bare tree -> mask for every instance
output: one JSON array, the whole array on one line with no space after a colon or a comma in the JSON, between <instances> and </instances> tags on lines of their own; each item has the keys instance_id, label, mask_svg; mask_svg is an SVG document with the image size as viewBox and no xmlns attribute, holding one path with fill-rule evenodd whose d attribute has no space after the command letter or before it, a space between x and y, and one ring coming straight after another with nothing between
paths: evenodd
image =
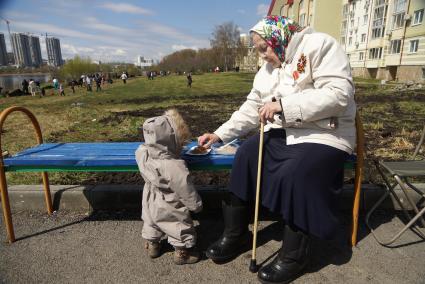
<instances>
[{"instance_id":1,"label":"bare tree","mask_svg":"<svg viewBox=\"0 0 425 284\"><path fill-rule=\"evenodd\" d=\"M212 38L210 41L212 48L215 49L220 56L221 65L225 71L228 71L229 67L233 67L235 62L236 57L238 53L238 47L241 47L240 40L240 33L238 27L232 22L226 22L216 27L212 34Z\"/></svg>"}]
</instances>

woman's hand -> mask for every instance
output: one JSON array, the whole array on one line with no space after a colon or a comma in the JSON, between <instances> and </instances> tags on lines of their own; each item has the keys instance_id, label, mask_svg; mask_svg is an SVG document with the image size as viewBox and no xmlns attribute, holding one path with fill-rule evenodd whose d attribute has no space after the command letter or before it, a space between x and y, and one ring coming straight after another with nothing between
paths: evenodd
<instances>
[{"instance_id":1,"label":"woman's hand","mask_svg":"<svg viewBox=\"0 0 425 284\"><path fill-rule=\"evenodd\" d=\"M282 112L282 109L279 101L275 101L277 102L268 102L263 105L259 110L259 113L260 121L264 123L267 121L273 122L274 120L273 116L277 113L280 112Z\"/></svg>"},{"instance_id":2,"label":"woman's hand","mask_svg":"<svg viewBox=\"0 0 425 284\"><path fill-rule=\"evenodd\" d=\"M220 139L216 134L210 133L204 133L202 136L198 137L198 144L206 148L210 148L212 144L220 141Z\"/></svg>"}]
</instances>

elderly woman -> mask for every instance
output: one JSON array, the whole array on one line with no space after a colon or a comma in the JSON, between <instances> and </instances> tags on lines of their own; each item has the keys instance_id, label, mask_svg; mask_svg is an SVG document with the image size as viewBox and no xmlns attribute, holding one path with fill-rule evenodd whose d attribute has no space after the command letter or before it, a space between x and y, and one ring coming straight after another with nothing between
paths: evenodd
<instances>
[{"instance_id":1,"label":"elderly woman","mask_svg":"<svg viewBox=\"0 0 425 284\"><path fill-rule=\"evenodd\" d=\"M252 40L260 56L265 62L255 77L252 89L243 105L222 125L213 133L206 133L198 138L198 143L207 147L220 140L226 142L242 136L259 127L260 121L265 122L261 204L282 216L284 224L282 247L274 260L259 270L258 277L264 283L288 283L301 274L309 261L310 235L323 239L337 239L341 237L338 210L339 196L336 190L341 181L344 161L353 150L355 141L355 116L354 87L348 59L341 47L332 37L309 28L303 28L287 17L267 16L251 29ZM231 176L229 198L223 201L223 214L225 227L222 236L207 249L206 255L214 261L225 261L236 257L249 242L247 205L254 199L257 173L259 134L246 140L237 151Z\"/></svg>"}]
</instances>

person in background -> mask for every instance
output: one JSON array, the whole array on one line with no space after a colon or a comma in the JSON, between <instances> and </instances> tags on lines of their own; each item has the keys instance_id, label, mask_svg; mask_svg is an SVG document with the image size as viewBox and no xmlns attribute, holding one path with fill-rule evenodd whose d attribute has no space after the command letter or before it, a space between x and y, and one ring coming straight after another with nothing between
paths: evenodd
<instances>
[{"instance_id":1,"label":"person in background","mask_svg":"<svg viewBox=\"0 0 425 284\"><path fill-rule=\"evenodd\" d=\"M64 87L62 83L59 83L59 93L61 96L65 96L65 94Z\"/></svg>"},{"instance_id":2,"label":"person in background","mask_svg":"<svg viewBox=\"0 0 425 284\"><path fill-rule=\"evenodd\" d=\"M73 79L70 83L71 89L73 94L75 94L75 89L76 81L74 80Z\"/></svg>"},{"instance_id":3,"label":"person in background","mask_svg":"<svg viewBox=\"0 0 425 284\"><path fill-rule=\"evenodd\" d=\"M190 136L189 128L176 110L167 110L164 115L147 119L143 125L143 134L145 143L138 147L135 153L137 165L145 182L142 201L142 215L143 223L142 237L146 240L145 248L152 259L161 255L161 240L162 236L168 236L168 242L175 248L174 263L179 265L196 263L201 257L195 247L196 243L196 231L189 211L198 212L202 211L202 201L189 178L189 173L185 161L179 157L183 145Z\"/></svg>"},{"instance_id":4,"label":"person in background","mask_svg":"<svg viewBox=\"0 0 425 284\"><path fill-rule=\"evenodd\" d=\"M96 84L96 92L102 91L101 84L102 79L99 75L95 80Z\"/></svg>"},{"instance_id":5,"label":"person in background","mask_svg":"<svg viewBox=\"0 0 425 284\"><path fill-rule=\"evenodd\" d=\"M92 90L91 82L92 80L90 76L88 74L86 77L86 83L87 91L91 92Z\"/></svg>"},{"instance_id":6,"label":"person in background","mask_svg":"<svg viewBox=\"0 0 425 284\"><path fill-rule=\"evenodd\" d=\"M192 79L192 75L190 71L187 76L187 85L190 89L191 88L193 80Z\"/></svg>"},{"instance_id":7,"label":"person in background","mask_svg":"<svg viewBox=\"0 0 425 284\"><path fill-rule=\"evenodd\" d=\"M126 73L124 71L121 76L121 78L124 84L126 84L126 81L128 77Z\"/></svg>"},{"instance_id":8,"label":"person in background","mask_svg":"<svg viewBox=\"0 0 425 284\"><path fill-rule=\"evenodd\" d=\"M29 82L29 90L31 94L31 96L35 96L35 89L36 85L34 80L32 79L30 79Z\"/></svg>"},{"instance_id":9,"label":"person in background","mask_svg":"<svg viewBox=\"0 0 425 284\"><path fill-rule=\"evenodd\" d=\"M337 210L341 199L342 176L345 161L354 148L356 135L355 128L356 105L354 99L354 85L349 61L344 51L336 40L327 34L316 32L310 27L303 28L291 19L281 16L267 16L260 21L250 30L254 45L260 56L265 62L255 77L252 89L243 105L223 124L213 133L205 133L197 139L199 144L208 147L221 140L225 143L237 137L241 137L258 128L261 122L265 123L261 185L261 205L281 215L284 223L281 249L273 260L258 271L257 278L263 283L288 283L302 275L311 259L310 236L347 243L348 231L341 221L341 213ZM255 198L260 135L256 134L245 141L238 149L233 162L228 198L223 203L224 230L222 236L208 247L205 255L214 261L226 261L238 256L245 247L250 245L251 235L248 229L248 208Z\"/></svg>"},{"instance_id":10,"label":"person in background","mask_svg":"<svg viewBox=\"0 0 425 284\"><path fill-rule=\"evenodd\" d=\"M58 90L59 86L59 82L57 78L54 77L52 81L53 82L53 86L55 91Z\"/></svg>"},{"instance_id":11,"label":"person in background","mask_svg":"<svg viewBox=\"0 0 425 284\"><path fill-rule=\"evenodd\" d=\"M29 84L27 80L25 79L24 78L21 84L22 86L22 90L24 94L28 94L29 93L28 86L29 88Z\"/></svg>"}]
</instances>

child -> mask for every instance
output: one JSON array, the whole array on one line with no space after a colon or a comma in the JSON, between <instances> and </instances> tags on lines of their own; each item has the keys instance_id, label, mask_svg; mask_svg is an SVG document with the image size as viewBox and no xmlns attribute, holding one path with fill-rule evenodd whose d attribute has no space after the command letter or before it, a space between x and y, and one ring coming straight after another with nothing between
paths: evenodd
<instances>
[{"instance_id":1,"label":"child","mask_svg":"<svg viewBox=\"0 0 425 284\"><path fill-rule=\"evenodd\" d=\"M178 112L174 110L167 110L164 115L147 119L143 125L143 132L145 143L136 150L136 160L145 184L143 191L142 208L142 218L144 222L142 236L146 240L145 247L151 259L160 256L160 241L162 236L167 235L169 243L175 248L174 261L177 265L196 263L199 259L199 252L195 249L196 239L196 232L189 211L198 212L202 210L202 202L192 183L188 180L189 172L184 161L179 158L183 143L190 137L189 129Z\"/></svg>"}]
</instances>

